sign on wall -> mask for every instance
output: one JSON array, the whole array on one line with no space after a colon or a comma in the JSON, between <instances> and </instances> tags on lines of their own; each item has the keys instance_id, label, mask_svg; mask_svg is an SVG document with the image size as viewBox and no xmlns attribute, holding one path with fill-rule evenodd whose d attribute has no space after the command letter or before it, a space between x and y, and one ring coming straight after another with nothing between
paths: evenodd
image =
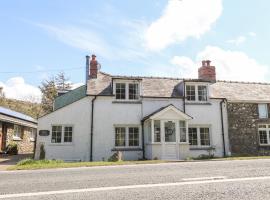
<instances>
[{"instance_id":1,"label":"sign on wall","mask_svg":"<svg viewBox=\"0 0 270 200\"><path fill-rule=\"evenodd\" d=\"M50 132L49 130L39 130L39 136L49 136Z\"/></svg>"}]
</instances>

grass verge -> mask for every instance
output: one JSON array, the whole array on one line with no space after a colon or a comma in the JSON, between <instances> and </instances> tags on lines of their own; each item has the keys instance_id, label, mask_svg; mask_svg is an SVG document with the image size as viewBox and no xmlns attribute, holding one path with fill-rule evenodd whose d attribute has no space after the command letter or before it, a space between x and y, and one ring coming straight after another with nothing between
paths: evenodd
<instances>
[{"instance_id":1,"label":"grass verge","mask_svg":"<svg viewBox=\"0 0 270 200\"><path fill-rule=\"evenodd\" d=\"M14 166L9 167L7 170L29 170L42 169L59 168L63 168L82 167L105 166L120 165L144 164L149 164L164 163L169 161L159 160L153 160L133 161L126 161L110 162L106 161L94 162L65 162L61 160L40 160L24 159L19 162Z\"/></svg>"}]
</instances>

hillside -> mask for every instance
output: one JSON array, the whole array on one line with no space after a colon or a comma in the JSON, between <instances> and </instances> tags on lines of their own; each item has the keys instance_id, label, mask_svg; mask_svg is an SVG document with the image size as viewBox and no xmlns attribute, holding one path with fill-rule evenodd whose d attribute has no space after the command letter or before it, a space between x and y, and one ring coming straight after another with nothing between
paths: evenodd
<instances>
[{"instance_id":1,"label":"hillside","mask_svg":"<svg viewBox=\"0 0 270 200\"><path fill-rule=\"evenodd\" d=\"M29 102L30 101L24 101L12 99L4 98L0 98L0 106L11 109L12 110L23 113L24 114L28 115L36 119L40 116L44 115L43 114L42 107L41 109L41 104Z\"/></svg>"}]
</instances>

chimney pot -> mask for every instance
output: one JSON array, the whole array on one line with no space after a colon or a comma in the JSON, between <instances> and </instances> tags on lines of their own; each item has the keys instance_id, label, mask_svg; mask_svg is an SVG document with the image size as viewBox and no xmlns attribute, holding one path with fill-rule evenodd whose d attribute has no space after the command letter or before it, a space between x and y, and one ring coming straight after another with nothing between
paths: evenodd
<instances>
[{"instance_id":1,"label":"chimney pot","mask_svg":"<svg viewBox=\"0 0 270 200\"><path fill-rule=\"evenodd\" d=\"M201 79L212 82L215 82L216 80L216 75L215 66L212 66L210 65L211 61L209 60L204 60L202 61L202 65L198 70L198 78Z\"/></svg>"}]
</instances>

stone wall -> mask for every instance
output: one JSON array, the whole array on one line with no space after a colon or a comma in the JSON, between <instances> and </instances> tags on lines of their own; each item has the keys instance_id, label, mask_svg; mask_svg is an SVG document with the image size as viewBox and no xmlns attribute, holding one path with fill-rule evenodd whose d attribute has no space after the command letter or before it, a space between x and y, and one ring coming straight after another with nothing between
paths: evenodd
<instances>
[{"instance_id":1,"label":"stone wall","mask_svg":"<svg viewBox=\"0 0 270 200\"><path fill-rule=\"evenodd\" d=\"M270 119L259 119L258 110L258 104L252 103L228 103L227 107L228 109L229 134L230 148L232 155L270 155L270 147L263 147L259 145L258 126L259 123L270 123Z\"/></svg>"},{"instance_id":2,"label":"stone wall","mask_svg":"<svg viewBox=\"0 0 270 200\"><path fill-rule=\"evenodd\" d=\"M10 143L17 143L18 147L18 153L33 153L34 149L34 140L33 142L30 138L31 134L31 129L27 127L22 127L22 136L20 140L14 140L13 135L14 135L13 128L14 127L13 124L8 124L7 129L6 145L8 145Z\"/></svg>"}]
</instances>

